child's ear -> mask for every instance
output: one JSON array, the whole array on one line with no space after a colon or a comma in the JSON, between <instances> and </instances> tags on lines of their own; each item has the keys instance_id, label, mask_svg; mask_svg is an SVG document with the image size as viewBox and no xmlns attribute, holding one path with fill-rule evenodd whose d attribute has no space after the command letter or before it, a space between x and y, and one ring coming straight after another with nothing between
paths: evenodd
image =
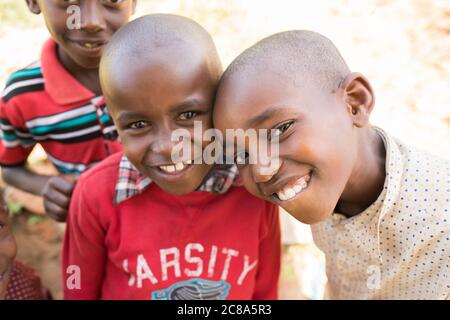
<instances>
[{"instance_id":1,"label":"child's ear","mask_svg":"<svg viewBox=\"0 0 450 320\"><path fill-rule=\"evenodd\" d=\"M37 1L38 0L26 0L26 3L30 11L35 14L40 14L41 12L40 6L39 5Z\"/></svg>"},{"instance_id":2,"label":"child's ear","mask_svg":"<svg viewBox=\"0 0 450 320\"><path fill-rule=\"evenodd\" d=\"M340 86L343 91L345 102L353 120L354 125L361 128L368 124L370 115L373 109L375 101L375 98L373 90L368 80L360 73L350 73L343 81Z\"/></svg>"}]
</instances>

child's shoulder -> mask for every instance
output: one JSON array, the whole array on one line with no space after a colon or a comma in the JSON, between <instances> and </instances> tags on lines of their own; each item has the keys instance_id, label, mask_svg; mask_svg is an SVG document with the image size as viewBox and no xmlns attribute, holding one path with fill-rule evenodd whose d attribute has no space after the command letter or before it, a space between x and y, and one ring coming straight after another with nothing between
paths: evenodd
<instances>
[{"instance_id":1,"label":"child's shoulder","mask_svg":"<svg viewBox=\"0 0 450 320\"><path fill-rule=\"evenodd\" d=\"M405 144L401 142L397 142L403 157L404 170L403 170L406 176L413 176L417 178L420 178L426 182L432 182L432 178L434 178L433 182L438 183L449 183L450 169L450 161L441 157L432 154L411 146Z\"/></svg>"},{"instance_id":2,"label":"child's shoulder","mask_svg":"<svg viewBox=\"0 0 450 320\"><path fill-rule=\"evenodd\" d=\"M82 183L84 185L101 186L102 188L107 187L111 185L114 186L117 180L120 162L123 155L121 151L110 156L103 160L92 168L83 173L80 178L78 183Z\"/></svg>"},{"instance_id":3,"label":"child's shoulder","mask_svg":"<svg viewBox=\"0 0 450 320\"><path fill-rule=\"evenodd\" d=\"M113 178L117 178L119 170L120 161L123 155L123 152L117 152L112 155L101 161L92 168L83 173L80 178L80 181L85 181L102 179L106 178L110 179Z\"/></svg>"},{"instance_id":4,"label":"child's shoulder","mask_svg":"<svg viewBox=\"0 0 450 320\"><path fill-rule=\"evenodd\" d=\"M450 161L421 150L399 143L399 148L401 151L403 159L403 173L401 177L401 194L400 199L403 199L405 206L411 210L418 209L418 212L430 212L437 215L435 216L439 221L444 214L448 218L450 214ZM445 219L448 230L450 232L450 219Z\"/></svg>"},{"instance_id":5,"label":"child's shoulder","mask_svg":"<svg viewBox=\"0 0 450 320\"><path fill-rule=\"evenodd\" d=\"M2 92L2 100L6 103L10 100L16 97L24 94L29 92L44 91L44 77L42 71L41 64L40 60L33 63L22 69L20 69L12 73L7 79L6 84Z\"/></svg>"}]
</instances>

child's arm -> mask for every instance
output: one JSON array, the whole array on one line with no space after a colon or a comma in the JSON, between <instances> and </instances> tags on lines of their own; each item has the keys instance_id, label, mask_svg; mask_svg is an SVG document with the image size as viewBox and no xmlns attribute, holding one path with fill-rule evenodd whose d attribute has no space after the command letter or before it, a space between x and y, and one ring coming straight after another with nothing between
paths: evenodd
<instances>
[{"instance_id":1,"label":"child's arm","mask_svg":"<svg viewBox=\"0 0 450 320\"><path fill-rule=\"evenodd\" d=\"M91 190L86 185L82 178L75 188L70 206L62 254L62 271L64 299L73 299L92 300L101 298L101 294L104 272L105 274L106 249L104 245L105 232L100 220L100 210L99 205L95 203L96 199L89 195Z\"/></svg>"},{"instance_id":2,"label":"child's arm","mask_svg":"<svg viewBox=\"0 0 450 320\"><path fill-rule=\"evenodd\" d=\"M37 174L27 169L25 164L28 157L36 143L32 135L28 130L22 114L22 108L15 101L11 100L7 103L0 99L0 165L2 165L2 175L5 182L12 186L30 193L44 197L44 206L48 215L52 218L58 221L65 221L71 193L75 183L76 178L68 176L46 176Z\"/></svg>"},{"instance_id":3,"label":"child's arm","mask_svg":"<svg viewBox=\"0 0 450 320\"><path fill-rule=\"evenodd\" d=\"M47 215L58 222L63 222L66 220L67 212L73 188L77 180L77 176L72 175L50 176L37 174L29 170L24 166L2 167L2 176L5 182L10 185L17 188L30 193L44 197L44 205Z\"/></svg>"},{"instance_id":4,"label":"child's arm","mask_svg":"<svg viewBox=\"0 0 450 320\"><path fill-rule=\"evenodd\" d=\"M256 300L273 300L278 299L278 284L280 270L281 258L281 237L278 207L267 202L263 219L264 221L262 228L263 237L260 241L259 251L258 268L253 299Z\"/></svg>"}]
</instances>

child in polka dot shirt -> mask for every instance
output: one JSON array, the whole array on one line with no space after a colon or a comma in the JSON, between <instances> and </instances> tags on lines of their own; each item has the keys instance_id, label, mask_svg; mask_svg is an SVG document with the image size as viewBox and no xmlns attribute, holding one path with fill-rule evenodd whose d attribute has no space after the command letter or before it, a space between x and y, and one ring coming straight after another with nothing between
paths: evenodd
<instances>
[{"instance_id":1,"label":"child in polka dot shirt","mask_svg":"<svg viewBox=\"0 0 450 320\"><path fill-rule=\"evenodd\" d=\"M223 132L227 129L273 129L279 141L279 160L273 168L264 165L244 162L238 166L244 186L253 194L278 204L300 221L311 224L315 243L325 253L328 282L328 297L334 299L450 299L450 163L405 145L382 130L369 124L369 117L375 102L373 90L368 81L362 74L351 72L331 40L312 31L288 31L266 38L244 52L231 64L223 75L216 99L214 113L214 125ZM255 160L246 149L243 157Z\"/></svg>"},{"instance_id":2,"label":"child in polka dot shirt","mask_svg":"<svg viewBox=\"0 0 450 320\"><path fill-rule=\"evenodd\" d=\"M450 299L450 240L450 216L449 212L450 184L450 166L447 162L407 146L395 139L379 128L375 128L382 139L386 148L386 176L381 194L370 206L357 215L351 216L336 212L332 217L312 226L314 239L319 248L326 253L327 260L327 273L329 285L329 296L341 299Z\"/></svg>"},{"instance_id":3,"label":"child in polka dot shirt","mask_svg":"<svg viewBox=\"0 0 450 320\"><path fill-rule=\"evenodd\" d=\"M40 278L35 274L34 270L18 261L15 258L17 251L16 243L9 224L8 211L3 199L2 192L0 192L0 300L46 300L51 298L50 294L41 284Z\"/></svg>"}]
</instances>

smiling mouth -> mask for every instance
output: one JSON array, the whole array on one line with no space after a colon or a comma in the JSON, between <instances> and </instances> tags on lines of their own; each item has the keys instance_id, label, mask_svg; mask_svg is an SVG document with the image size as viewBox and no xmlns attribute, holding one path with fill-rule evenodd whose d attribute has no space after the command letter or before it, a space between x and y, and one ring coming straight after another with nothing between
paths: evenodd
<instances>
[{"instance_id":1,"label":"smiling mouth","mask_svg":"<svg viewBox=\"0 0 450 320\"><path fill-rule=\"evenodd\" d=\"M271 197L276 199L281 202L288 201L289 201L295 198L307 188L311 179L311 174L308 174L304 176L287 185L277 192L273 193Z\"/></svg>"},{"instance_id":2,"label":"smiling mouth","mask_svg":"<svg viewBox=\"0 0 450 320\"><path fill-rule=\"evenodd\" d=\"M100 46L104 44L100 43L97 43L85 42L81 44L84 46L84 47L89 49L96 48L100 47Z\"/></svg>"},{"instance_id":3,"label":"smiling mouth","mask_svg":"<svg viewBox=\"0 0 450 320\"><path fill-rule=\"evenodd\" d=\"M93 50L98 49L104 46L106 43L102 41L78 41L72 40L75 44L83 48Z\"/></svg>"},{"instance_id":4,"label":"smiling mouth","mask_svg":"<svg viewBox=\"0 0 450 320\"><path fill-rule=\"evenodd\" d=\"M160 171L166 174L178 174L184 171L189 168L192 164L193 162L192 160L188 160L188 161L181 162L171 165L159 166L155 167Z\"/></svg>"}]
</instances>

